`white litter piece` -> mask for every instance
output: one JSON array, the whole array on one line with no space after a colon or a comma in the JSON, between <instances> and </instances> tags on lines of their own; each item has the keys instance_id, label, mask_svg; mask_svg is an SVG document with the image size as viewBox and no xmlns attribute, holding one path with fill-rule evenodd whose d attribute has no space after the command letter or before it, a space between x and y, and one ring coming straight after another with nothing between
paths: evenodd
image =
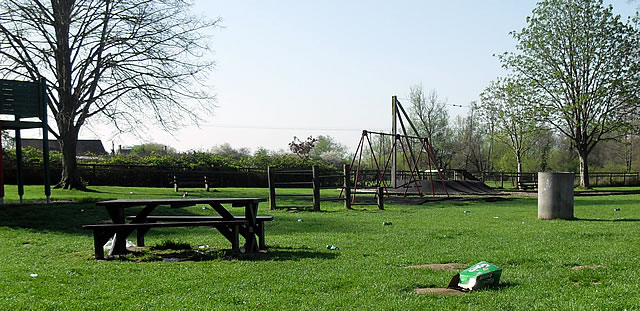
<instances>
[{"instance_id":1,"label":"white litter piece","mask_svg":"<svg viewBox=\"0 0 640 311\"><path fill-rule=\"evenodd\" d=\"M114 243L114 239L115 235L112 237L104 244L103 249L105 252L109 252L113 247ZM137 246L132 242L133 241L128 240L126 242L126 247L128 248Z\"/></svg>"},{"instance_id":2,"label":"white litter piece","mask_svg":"<svg viewBox=\"0 0 640 311\"><path fill-rule=\"evenodd\" d=\"M39 275L35 273L31 273L29 276L33 278L37 277Z\"/></svg>"}]
</instances>

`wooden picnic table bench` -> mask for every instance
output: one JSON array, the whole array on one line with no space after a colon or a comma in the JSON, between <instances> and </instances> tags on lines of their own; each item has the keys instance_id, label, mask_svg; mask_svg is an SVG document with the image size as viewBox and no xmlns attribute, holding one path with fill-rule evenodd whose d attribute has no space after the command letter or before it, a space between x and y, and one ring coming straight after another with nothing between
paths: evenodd
<instances>
[{"instance_id":1,"label":"wooden picnic table bench","mask_svg":"<svg viewBox=\"0 0 640 311\"><path fill-rule=\"evenodd\" d=\"M157 216L151 215L146 217L147 223L154 223L158 221L167 222L192 222L196 223L203 222L218 221L223 220L223 216L201 216L179 215L174 216L172 215L167 215ZM256 232L258 240L258 250L265 250L266 248L264 232L264 221L274 221L274 216L256 216ZM137 229L137 246L144 246L144 236L148 230L142 229ZM242 221L246 221L246 216L234 216L234 219ZM135 219L135 216L127 216L126 219L131 220ZM217 226L212 226L219 230L220 230Z\"/></svg>"},{"instance_id":2,"label":"wooden picnic table bench","mask_svg":"<svg viewBox=\"0 0 640 311\"><path fill-rule=\"evenodd\" d=\"M257 214L259 202L263 202L267 199L259 198L189 198L181 199L171 198L169 199L132 199L114 200L97 202L96 205L105 207L113 223L84 225L83 228L93 230L95 253L96 259L104 259L103 247L110 237L114 236L113 246L108 255L119 255L128 253L126 246L126 239L134 230L138 232L139 247L144 245L144 236L152 227L180 227L209 226L214 227L226 237L232 244L233 253L243 252L253 253L259 251L257 237L264 241L264 230L263 223L267 218L261 217L259 222ZM149 215L159 206L168 206L172 208L180 208L198 204L208 204L220 215L215 218L202 218L206 216L175 216L167 215L163 220L160 215ZM232 215L222 204L230 204L234 207L245 207L245 213L242 217ZM144 207L134 216L127 216L124 211L132 207ZM239 234L245 239L245 244L241 249L238 245Z\"/></svg>"}]
</instances>

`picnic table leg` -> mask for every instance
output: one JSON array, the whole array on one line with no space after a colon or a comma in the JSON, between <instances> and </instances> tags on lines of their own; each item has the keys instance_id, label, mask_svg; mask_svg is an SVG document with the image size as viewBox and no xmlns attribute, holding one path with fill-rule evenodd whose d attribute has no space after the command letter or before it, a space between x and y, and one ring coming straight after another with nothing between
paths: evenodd
<instances>
[{"instance_id":1,"label":"picnic table leg","mask_svg":"<svg viewBox=\"0 0 640 311\"><path fill-rule=\"evenodd\" d=\"M257 215L258 203L247 203L245 206L245 215L247 223L248 234L246 238L245 249L246 252L258 252L258 246L256 240L256 219Z\"/></svg>"},{"instance_id":2,"label":"picnic table leg","mask_svg":"<svg viewBox=\"0 0 640 311\"><path fill-rule=\"evenodd\" d=\"M144 223L148 222L147 218L151 213L159 204L149 204L145 206L145 207L130 223ZM144 235L151 229L149 228L136 228L137 233L136 238L136 243L138 247L144 247L145 245L144 239ZM125 245L126 247L126 240Z\"/></svg>"},{"instance_id":3,"label":"picnic table leg","mask_svg":"<svg viewBox=\"0 0 640 311\"><path fill-rule=\"evenodd\" d=\"M94 229L94 240L95 258L100 260L105 259L104 253L104 249L103 248L105 244L114 233L114 232L110 230L106 230Z\"/></svg>"},{"instance_id":4,"label":"picnic table leg","mask_svg":"<svg viewBox=\"0 0 640 311\"><path fill-rule=\"evenodd\" d=\"M232 252L236 255L238 255L240 251L239 246L239 224L238 226L237 224L233 226L232 233Z\"/></svg>"},{"instance_id":5,"label":"picnic table leg","mask_svg":"<svg viewBox=\"0 0 640 311\"><path fill-rule=\"evenodd\" d=\"M117 230L115 235L112 249L109 251L109 255L117 255L126 254L129 252L126 247L126 238L136 229L123 229L121 230ZM124 224L126 218L123 206L108 206L107 210L114 224ZM147 217L159 204L148 204L136 216L132 223L142 223L146 222ZM149 229L139 229L137 236L137 246L144 246L144 236Z\"/></svg>"},{"instance_id":6,"label":"picnic table leg","mask_svg":"<svg viewBox=\"0 0 640 311\"><path fill-rule=\"evenodd\" d=\"M137 231L136 239L136 243L138 247L145 247L144 236L150 229L151 228L139 228L135 231Z\"/></svg>"},{"instance_id":7,"label":"picnic table leg","mask_svg":"<svg viewBox=\"0 0 640 311\"><path fill-rule=\"evenodd\" d=\"M257 227L258 245L258 249L261 250L265 250L266 248L264 238L264 222L259 222L257 223Z\"/></svg>"},{"instance_id":8,"label":"picnic table leg","mask_svg":"<svg viewBox=\"0 0 640 311\"><path fill-rule=\"evenodd\" d=\"M117 230L114 237L113 246L109 252L110 257L112 255L123 254L127 253L126 246L126 238L131 232L125 234L126 232L119 230ZM124 208L120 206L108 206L107 210L114 224L125 224L125 217Z\"/></svg>"},{"instance_id":9,"label":"picnic table leg","mask_svg":"<svg viewBox=\"0 0 640 311\"><path fill-rule=\"evenodd\" d=\"M257 203L245 203L245 218L247 222L247 225L240 228L240 233L245 239L245 243L244 248L245 252L257 252L258 250L256 240L256 217L257 213L258 205ZM219 203L211 203L210 206L224 219L229 220L234 219L234 216Z\"/></svg>"},{"instance_id":10,"label":"picnic table leg","mask_svg":"<svg viewBox=\"0 0 640 311\"><path fill-rule=\"evenodd\" d=\"M220 232L226 239L232 243L234 242L234 238L235 239L238 237L234 237L234 233L232 229L231 227L231 229L226 225L216 225L218 226L214 226L218 232Z\"/></svg>"}]
</instances>

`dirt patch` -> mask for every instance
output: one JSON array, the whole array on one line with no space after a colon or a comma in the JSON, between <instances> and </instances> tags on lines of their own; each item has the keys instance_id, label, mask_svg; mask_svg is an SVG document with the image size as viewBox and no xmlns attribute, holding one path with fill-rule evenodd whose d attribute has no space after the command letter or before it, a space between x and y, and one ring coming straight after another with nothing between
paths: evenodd
<instances>
[{"instance_id":1,"label":"dirt patch","mask_svg":"<svg viewBox=\"0 0 640 311\"><path fill-rule=\"evenodd\" d=\"M447 263L445 264L429 264L419 265L409 266L406 268L417 269L423 269L442 270L454 270L463 267L467 266L466 264L458 263Z\"/></svg>"},{"instance_id":2,"label":"dirt patch","mask_svg":"<svg viewBox=\"0 0 640 311\"><path fill-rule=\"evenodd\" d=\"M466 293L464 292L453 289L445 288L416 288L414 293L421 294L425 294L446 295L463 295Z\"/></svg>"},{"instance_id":3,"label":"dirt patch","mask_svg":"<svg viewBox=\"0 0 640 311\"><path fill-rule=\"evenodd\" d=\"M592 269L603 268L607 266L603 265L582 265L580 266L574 266L569 269L575 270L590 269Z\"/></svg>"}]
</instances>

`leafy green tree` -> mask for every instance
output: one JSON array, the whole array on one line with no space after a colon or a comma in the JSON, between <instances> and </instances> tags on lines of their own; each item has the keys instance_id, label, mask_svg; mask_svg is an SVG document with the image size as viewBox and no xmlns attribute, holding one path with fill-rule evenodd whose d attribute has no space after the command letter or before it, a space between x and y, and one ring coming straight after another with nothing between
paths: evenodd
<instances>
[{"instance_id":1,"label":"leafy green tree","mask_svg":"<svg viewBox=\"0 0 640 311\"><path fill-rule=\"evenodd\" d=\"M79 132L92 118L112 122L116 130L144 130L143 125L156 120L155 125L171 130L186 120L196 122L213 108L213 97L201 83L213 66L212 60L200 56L208 55L208 30L217 25L217 20L211 21L190 14L191 0L68 0L46 1L22 0L1 0L0 5L0 77L33 81L45 77L48 81L48 107L55 120L57 131L51 131L60 143L64 157L61 182L57 186L69 189L84 188L77 165L76 148Z\"/></svg>"},{"instance_id":2,"label":"leafy green tree","mask_svg":"<svg viewBox=\"0 0 640 311\"><path fill-rule=\"evenodd\" d=\"M310 153L310 157L314 159L321 160L326 163L333 166L337 167L342 164L346 162L348 151L346 146L336 141L333 137L329 136L319 135Z\"/></svg>"},{"instance_id":3,"label":"leafy green tree","mask_svg":"<svg viewBox=\"0 0 640 311\"><path fill-rule=\"evenodd\" d=\"M541 116L559 132L571 140L580 159L580 185L589 189L589 155L598 142L618 138L638 113L638 99L640 83L640 65L638 31L631 22L623 22L619 15L614 15L612 6L605 7L601 0L545 0L540 2L527 19L527 26L518 32L511 32L517 41L516 52L503 54L499 57L504 67L531 81L541 100L538 108Z\"/></svg>"},{"instance_id":4,"label":"leafy green tree","mask_svg":"<svg viewBox=\"0 0 640 311\"><path fill-rule=\"evenodd\" d=\"M236 149L232 147L229 143L223 143L225 144L215 146L209 151L213 154L219 155L236 159L245 159L247 158L252 154L248 148L240 148Z\"/></svg>"},{"instance_id":5,"label":"leafy green tree","mask_svg":"<svg viewBox=\"0 0 640 311\"><path fill-rule=\"evenodd\" d=\"M176 153L175 148L160 144L156 143L146 143L138 145L132 147L130 151L131 155L141 157L153 155L173 154Z\"/></svg>"},{"instance_id":6,"label":"leafy green tree","mask_svg":"<svg viewBox=\"0 0 640 311\"><path fill-rule=\"evenodd\" d=\"M503 143L510 147L516 162L517 182L520 183L520 175L523 171L523 159L529 152L534 147L534 143L541 125L535 114L534 105L536 99L535 94L530 92L525 84L512 78L508 77L495 80L482 92L479 107L479 113L485 119L490 119L495 120L496 137Z\"/></svg>"}]
</instances>

